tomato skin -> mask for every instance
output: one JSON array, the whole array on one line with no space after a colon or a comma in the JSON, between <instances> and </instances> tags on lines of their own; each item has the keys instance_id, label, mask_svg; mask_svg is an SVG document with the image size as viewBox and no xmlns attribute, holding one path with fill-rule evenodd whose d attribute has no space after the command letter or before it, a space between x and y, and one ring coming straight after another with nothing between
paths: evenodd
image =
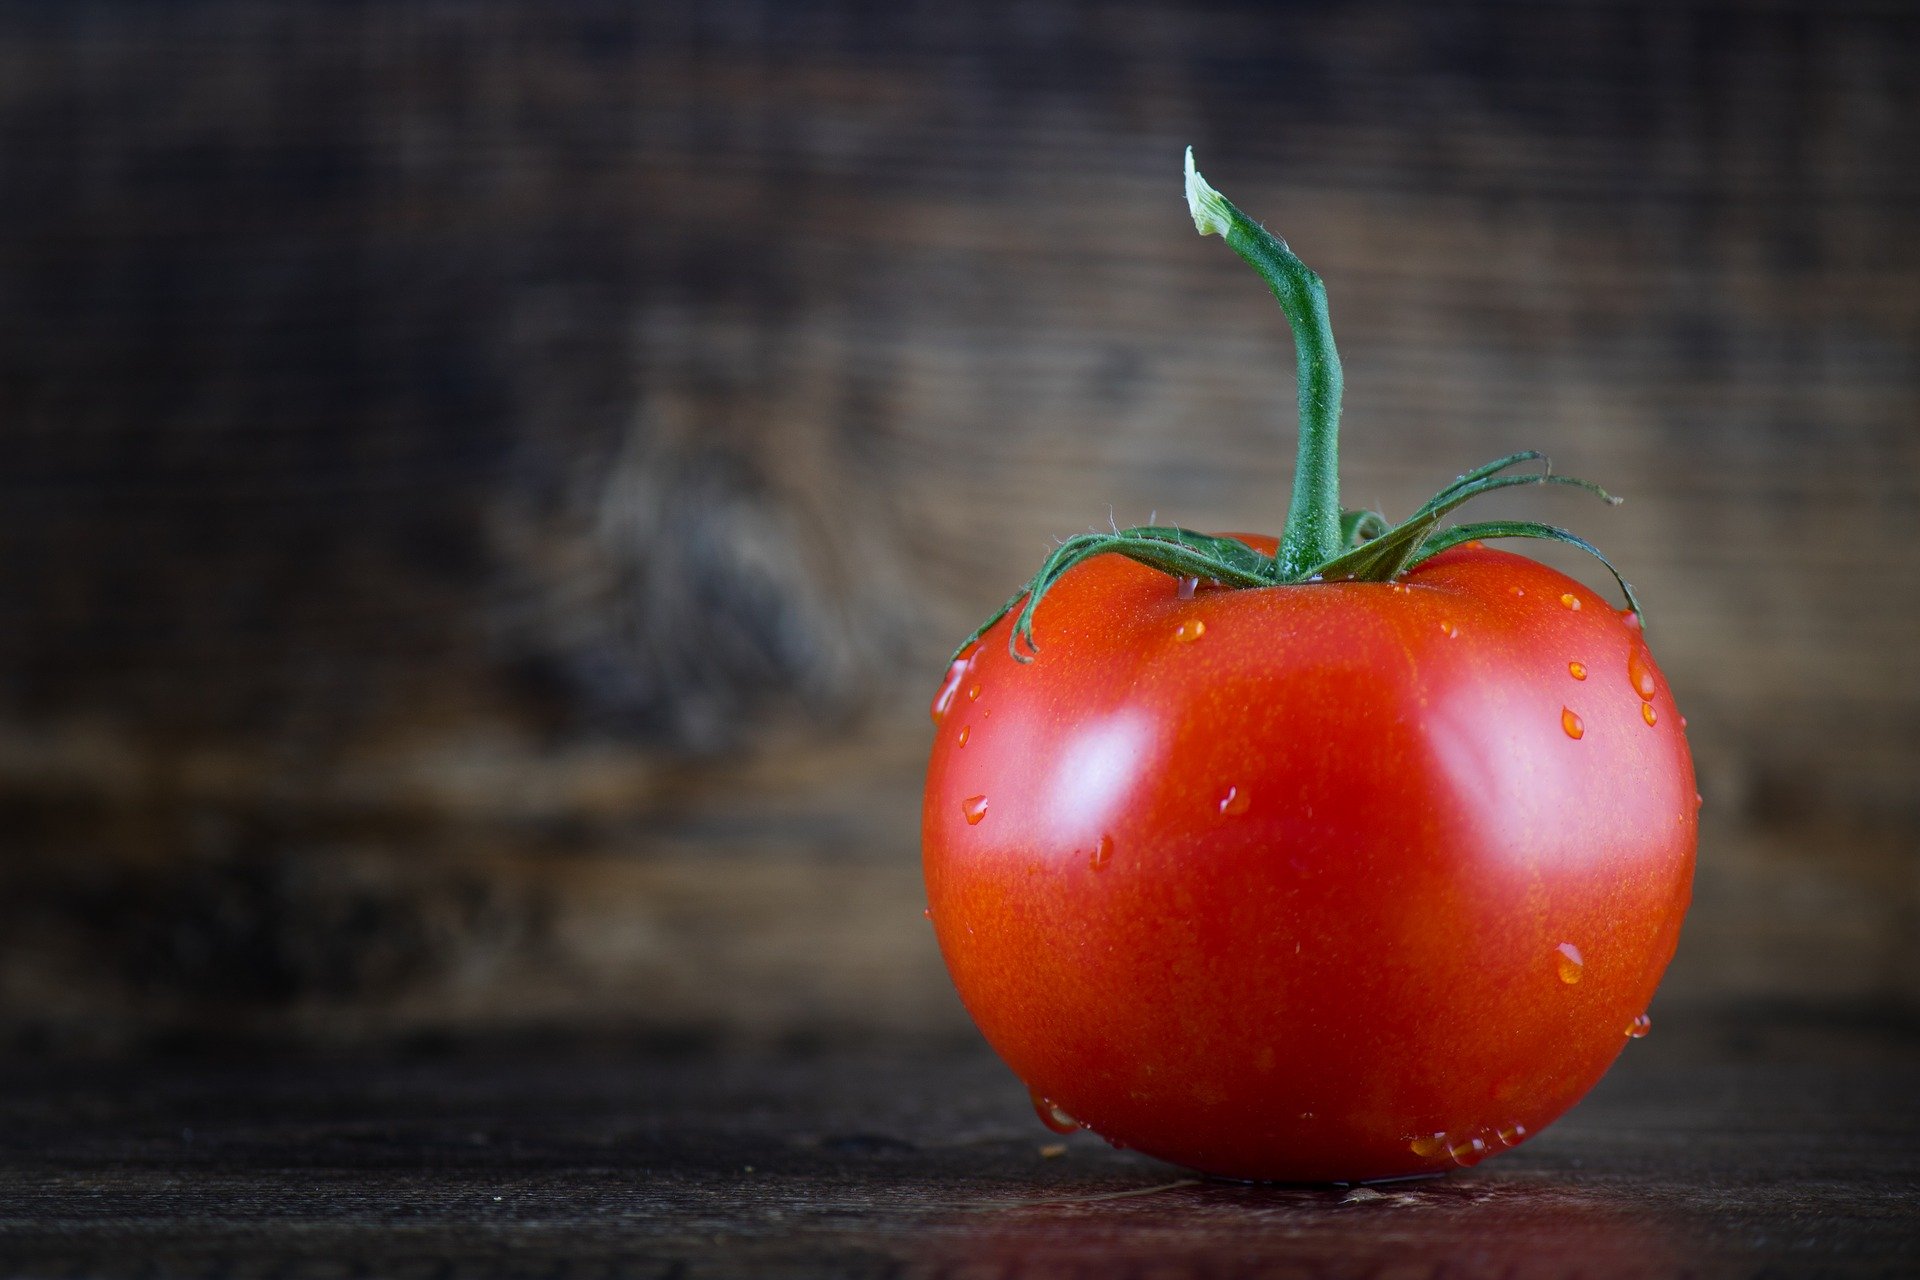
<instances>
[{"instance_id":1,"label":"tomato skin","mask_svg":"<svg viewBox=\"0 0 1920 1280\"><path fill-rule=\"evenodd\" d=\"M1697 828L1694 776L1677 709L1634 621L1578 582L1527 558L1470 545L1434 557L1393 584L1337 583L1183 594L1174 579L1113 554L1086 561L1057 582L1036 613L1037 660L1015 663L1002 618L963 659L940 703L923 813L923 865L935 934L962 1000L1000 1057L1036 1092L1114 1143L1220 1176L1281 1181L1360 1181L1457 1168L1537 1133L1590 1089L1620 1052L1671 958L1690 893Z\"/></svg>"}]
</instances>

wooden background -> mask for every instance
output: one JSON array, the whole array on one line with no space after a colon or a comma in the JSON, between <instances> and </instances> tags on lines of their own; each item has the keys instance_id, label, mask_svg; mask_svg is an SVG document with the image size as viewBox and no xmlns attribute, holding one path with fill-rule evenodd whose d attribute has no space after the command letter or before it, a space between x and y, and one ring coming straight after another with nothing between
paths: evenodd
<instances>
[{"instance_id":1,"label":"wooden background","mask_svg":"<svg viewBox=\"0 0 1920 1280\"><path fill-rule=\"evenodd\" d=\"M1272 301L1221 245L1195 237L1180 199L1180 148L1194 143L1210 179L1285 235L1328 281L1348 374L1347 497L1403 513L1467 464L1533 445L1630 498L1614 512L1560 494L1506 505L1592 534L1644 591L1657 650L1689 716L1706 802L1695 910L1657 1009L1840 1007L1911 1020L1920 1003L1920 31L1905 3L788 4L78 3L0 9L0 1043L74 1045L208 1034L326 1039L592 1028L734 1042L963 1032L920 911L916 811L928 696L950 645L1035 566L1051 538L1109 520L1276 528L1291 470L1291 355Z\"/></svg>"}]
</instances>

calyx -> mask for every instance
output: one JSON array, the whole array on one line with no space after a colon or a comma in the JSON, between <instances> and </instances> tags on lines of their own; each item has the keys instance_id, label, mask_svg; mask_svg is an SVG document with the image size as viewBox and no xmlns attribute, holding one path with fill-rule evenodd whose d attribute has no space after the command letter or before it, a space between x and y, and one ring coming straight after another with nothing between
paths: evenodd
<instances>
[{"instance_id":1,"label":"calyx","mask_svg":"<svg viewBox=\"0 0 1920 1280\"><path fill-rule=\"evenodd\" d=\"M1544 454L1531 450L1514 453L1461 475L1398 525L1370 510L1342 510L1339 504L1338 437L1342 374L1332 334L1323 282L1281 240L1245 216L1199 175L1188 147L1185 166L1187 202L1200 235L1218 235L1266 281L1286 315L1294 337L1298 369L1300 428L1292 499L1277 554L1269 556L1237 540L1173 526L1151 525L1082 534L1062 541L1036 574L959 647L962 653L1011 611L1018 610L1007 641L1013 658L1026 663L1039 651L1033 632L1035 610L1050 589L1078 563L1111 552L1177 577L1194 578L1224 589L1265 588L1335 582L1388 582L1433 556L1465 542L1499 538L1536 538L1568 543L1594 556L1613 575L1634 614L1643 613L1632 588L1595 545L1566 529L1528 520L1495 520L1443 526L1441 521L1464 502L1501 488L1554 484L1581 488L1614 505L1622 501L1591 482L1555 474ZM1533 461L1542 464L1538 470L1514 470Z\"/></svg>"}]
</instances>

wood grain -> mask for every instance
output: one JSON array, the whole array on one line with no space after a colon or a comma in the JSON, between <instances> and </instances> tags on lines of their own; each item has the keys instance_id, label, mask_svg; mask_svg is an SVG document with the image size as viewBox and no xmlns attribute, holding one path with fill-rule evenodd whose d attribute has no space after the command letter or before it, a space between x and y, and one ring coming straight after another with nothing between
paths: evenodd
<instances>
[{"instance_id":1,"label":"wood grain","mask_svg":"<svg viewBox=\"0 0 1920 1280\"><path fill-rule=\"evenodd\" d=\"M918 4L253 5L207 0L158 8L105 0L0 14L0 798L0 1021L13 1037L108 1041L181 1027L338 1037L450 1026L641 1025L766 1038L822 1027L938 1031L959 1021L918 921L916 796L924 695L945 651L1063 535L1115 518L1272 529L1289 479L1291 362L1280 317L1232 257L1191 234L1178 198L1179 148L1193 142L1214 181L1280 230L1328 279L1348 373L1347 494L1402 513L1467 464L1529 446L1629 497L1618 511L1517 498L1504 509L1575 524L1603 544L1644 592L1657 651L1688 713L1707 803L1696 911L1665 997L1690 1008L1772 997L1920 1010L1920 611L1920 174L1920 18L1902 4Z\"/></svg>"}]
</instances>

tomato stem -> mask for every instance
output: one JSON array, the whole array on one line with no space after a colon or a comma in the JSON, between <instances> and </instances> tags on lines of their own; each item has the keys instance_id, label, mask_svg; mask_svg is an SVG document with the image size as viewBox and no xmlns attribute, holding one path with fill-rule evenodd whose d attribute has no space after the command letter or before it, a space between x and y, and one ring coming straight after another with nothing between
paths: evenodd
<instances>
[{"instance_id":1,"label":"tomato stem","mask_svg":"<svg viewBox=\"0 0 1920 1280\"><path fill-rule=\"evenodd\" d=\"M1462 505L1486 493L1518 486L1555 485L1581 488L1613 504L1620 500L1588 481L1554 474L1544 454L1526 449L1459 475L1410 517L1395 525L1373 510L1342 511L1339 505L1338 430L1342 377L1322 281L1284 243L1247 218L1199 176L1188 147L1185 168L1189 208L1200 234L1218 234L1266 280L1289 320L1297 355L1300 423L1293 493L1277 555L1270 558L1238 540L1173 526L1145 526L1082 534L1062 542L1027 584L989 617L956 651L956 657L1011 613L1007 647L1016 661L1030 662L1040 649L1034 633L1037 610L1052 587L1083 561L1107 554L1118 554L1171 576L1201 580L1229 590L1324 582L1388 582L1444 549L1481 538L1532 538L1564 542L1596 556L1615 577L1633 612L1644 615L1630 586L1592 544L1566 530L1532 521L1504 520L1440 528L1440 522ZM1516 473L1513 468L1532 462L1542 463L1541 471Z\"/></svg>"},{"instance_id":2,"label":"tomato stem","mask_svg":"<svg viewBox=\"0 0 1920 1280\"><path fill-rule=\"evenodd\" d=\"M1198 173L1190 146L1185 157L1186 195L1196 227L1202 235L1217 234L1266 281L1289 321L1296 349L1299 427L1296 466L1291 500L1276 560L1281 581L1295 581L1344 550L1339 499L1338 434L1342 387L1342 371L1330 323L1326 291L1320 278L1279 239L1245 216Z\"/></svg>"}]
</instances>

